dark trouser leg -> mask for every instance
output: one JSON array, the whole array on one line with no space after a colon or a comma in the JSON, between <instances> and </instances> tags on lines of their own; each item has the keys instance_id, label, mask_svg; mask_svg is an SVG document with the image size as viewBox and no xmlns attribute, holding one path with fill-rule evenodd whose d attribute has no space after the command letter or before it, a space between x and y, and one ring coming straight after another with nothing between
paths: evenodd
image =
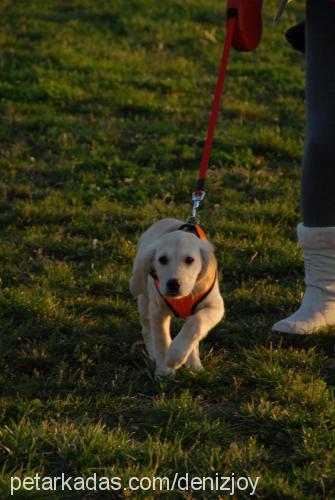
<instances>
[{"instance_id":1,"label":"dark trouser leg","mask_svg":"<svg viewBox=\"0 0 335 500\"><path fill-rule=\"evenodd\" d=\"M308 116L302 174L302 200L303 224L298 225L298 239L303 251L305 267L305 278L306 290L299 308L293 314L273 325L273 331L298 334L309 334L330 327L335 327L335 30L335 4L327 0L307 0L306 29L306 42L307 72L306 79Z\"/></svg>"},{"instance_id":2,"label":"dark trouser leg","mask_svg":"<svg viewBox=\"0 0 335 500\"><path fill-rule=\"evenodd\" d=\"M305 142L305 149L302 170L302 213L304 225L308 227L335 227L335 4L329 0L307 0L306 25L306 59L307 63L306 84L307 108L307 124Z\"/></svg>"}]
</instances>

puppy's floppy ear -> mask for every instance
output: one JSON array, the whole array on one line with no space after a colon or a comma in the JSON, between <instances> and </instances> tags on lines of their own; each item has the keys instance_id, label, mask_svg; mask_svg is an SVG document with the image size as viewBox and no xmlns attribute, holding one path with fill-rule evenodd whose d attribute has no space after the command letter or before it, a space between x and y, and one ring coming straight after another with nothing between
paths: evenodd
<instances>
[{"instance_id":1,"label":"puppy's floppy ear","mask_svg":"<svg viewBox=\"0 0 335 500\"><path fill-rule=\"evenodd\" d=\"M200 252L201 257L202 261L202 268L200 273L198 277L198 281L208 275L212 275L216 271L217 267L217 261L214 252L214 246L210 242L206 241L201 241Z\"/></svg>"},{"instance_id":2,"label":"puppy's floppy ear","mask_svg":"<svg viewBox=\"0 0 335 500\"><path fill-rule=\"evenodd\" d=\"M146 286L147 277L152 268L153 261L155 253L155 247L151 246L144 252L140 252L136 255L133 266L132 276L130 282L130 291L134 297L137 297L145 292Z\"/></svg>"}]
</instances>

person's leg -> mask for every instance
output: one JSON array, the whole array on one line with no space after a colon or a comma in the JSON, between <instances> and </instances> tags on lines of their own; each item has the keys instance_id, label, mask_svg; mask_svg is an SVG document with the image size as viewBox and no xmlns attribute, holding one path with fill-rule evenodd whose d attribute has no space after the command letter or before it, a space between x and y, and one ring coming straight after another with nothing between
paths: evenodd
<instances>
[{"instance_id":1,"label":"person's leg","mask_svg":"<svg viewBox=\"0 0 335 500\"><path fill-rule=\"evenodd\" d=\"M305 142L305 150L302 168L302 212L303 224L308 227L335 227L335 221L335 72L335 4L329 0L307 0L306 19L306 87L307 109L307 122Z\"/></svg>"},{"instance_id":2,"label":"person's leg","mask_svg":"<svg viewBox=\"0 0 335 500\"><path fill-rule=\"evenodd\" d=\"M307 121L304 156L302 167L302 213L303 223L298 226L298 239L303 251L305 264L305 282L307 286L300 308L291 316L275 324L272 330L290 333L310 333L335 324L335 152L335 38L334 34L335 18L335 3L328 0L307 0L306 17L306 77Z\"/></svg>"}]
</instances>

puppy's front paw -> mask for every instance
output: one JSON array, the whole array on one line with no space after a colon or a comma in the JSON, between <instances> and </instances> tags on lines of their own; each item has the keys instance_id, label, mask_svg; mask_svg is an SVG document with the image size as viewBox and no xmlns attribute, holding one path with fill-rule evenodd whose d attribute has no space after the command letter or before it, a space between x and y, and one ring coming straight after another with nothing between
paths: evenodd
<instances>
[{"instance_id":1,"label":"puppy's front paw","mask_svg":"<svg viewBox=\"0 0 335 500\"><path fill-rule=\"evenodd\" d=\"M198 345L197 347L196 345L193 350L187 359L185 364L187 368L194 372L199 372L204 370L204 369L200 360L199 351Z\"/></svg>"},{"instance_id":2,"label":"puppy's front paw","mask_svg":"<svg viewBox=\"0 0 335 500\"><path fill-rule=\"evenodd\" d=\"M192 370L190 371L199 372L204 371L204 368L200 360L194 360L189 357L185 363L188 369Z\"/></svg>"},{"instance_id":3,"label":"puppy's front paw","mask_svg":"<svg viewBox=\"0 0 335 500\"><path fill-rule=\"evenodd\" d=\"M187 343L177 336L171 343L166 355L166 364L169 368L176 369L183 365L187 359L192 349Z\"/></svg>"},{"instance_id":4,"label":"puppy's front paw","mask_svg":"<svg viewBox=\"0 0 335 500\"><path fill-rule=\"evenodd\" d=\"M175 372L175 370L171 369L164 365L165 366L157 366L155 370L155 379L157 380L161 380L174 376Z\"/></svg>"}]
</instances>

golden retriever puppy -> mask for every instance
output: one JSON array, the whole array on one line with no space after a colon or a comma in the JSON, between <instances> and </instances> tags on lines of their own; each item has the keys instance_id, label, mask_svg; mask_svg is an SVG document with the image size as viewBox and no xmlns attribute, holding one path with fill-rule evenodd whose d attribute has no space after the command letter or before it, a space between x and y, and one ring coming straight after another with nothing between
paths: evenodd
<instances>
[{"instance_id":1,"label":"golden retriever puppy","mask_svg":"<svg viewBox=\"0 0 335 500\"><path fill-rule=\"evenodd\" d=\"M188 224L178 220L169 218L158 221L142 234L138 244L130 286L131 293L137 298L143 337L149 355L156 365L156 377L174 374L175 370L184 364L192 370L201 370L202 366L199 355L199 343L222 318L224 314L224 304L219 289L216 260L213 247L207 240L199 226ZM176 337L172 341L170 333L170 321L172 316L179 316L187 319Z\"/></svg>"}]
</instances>

